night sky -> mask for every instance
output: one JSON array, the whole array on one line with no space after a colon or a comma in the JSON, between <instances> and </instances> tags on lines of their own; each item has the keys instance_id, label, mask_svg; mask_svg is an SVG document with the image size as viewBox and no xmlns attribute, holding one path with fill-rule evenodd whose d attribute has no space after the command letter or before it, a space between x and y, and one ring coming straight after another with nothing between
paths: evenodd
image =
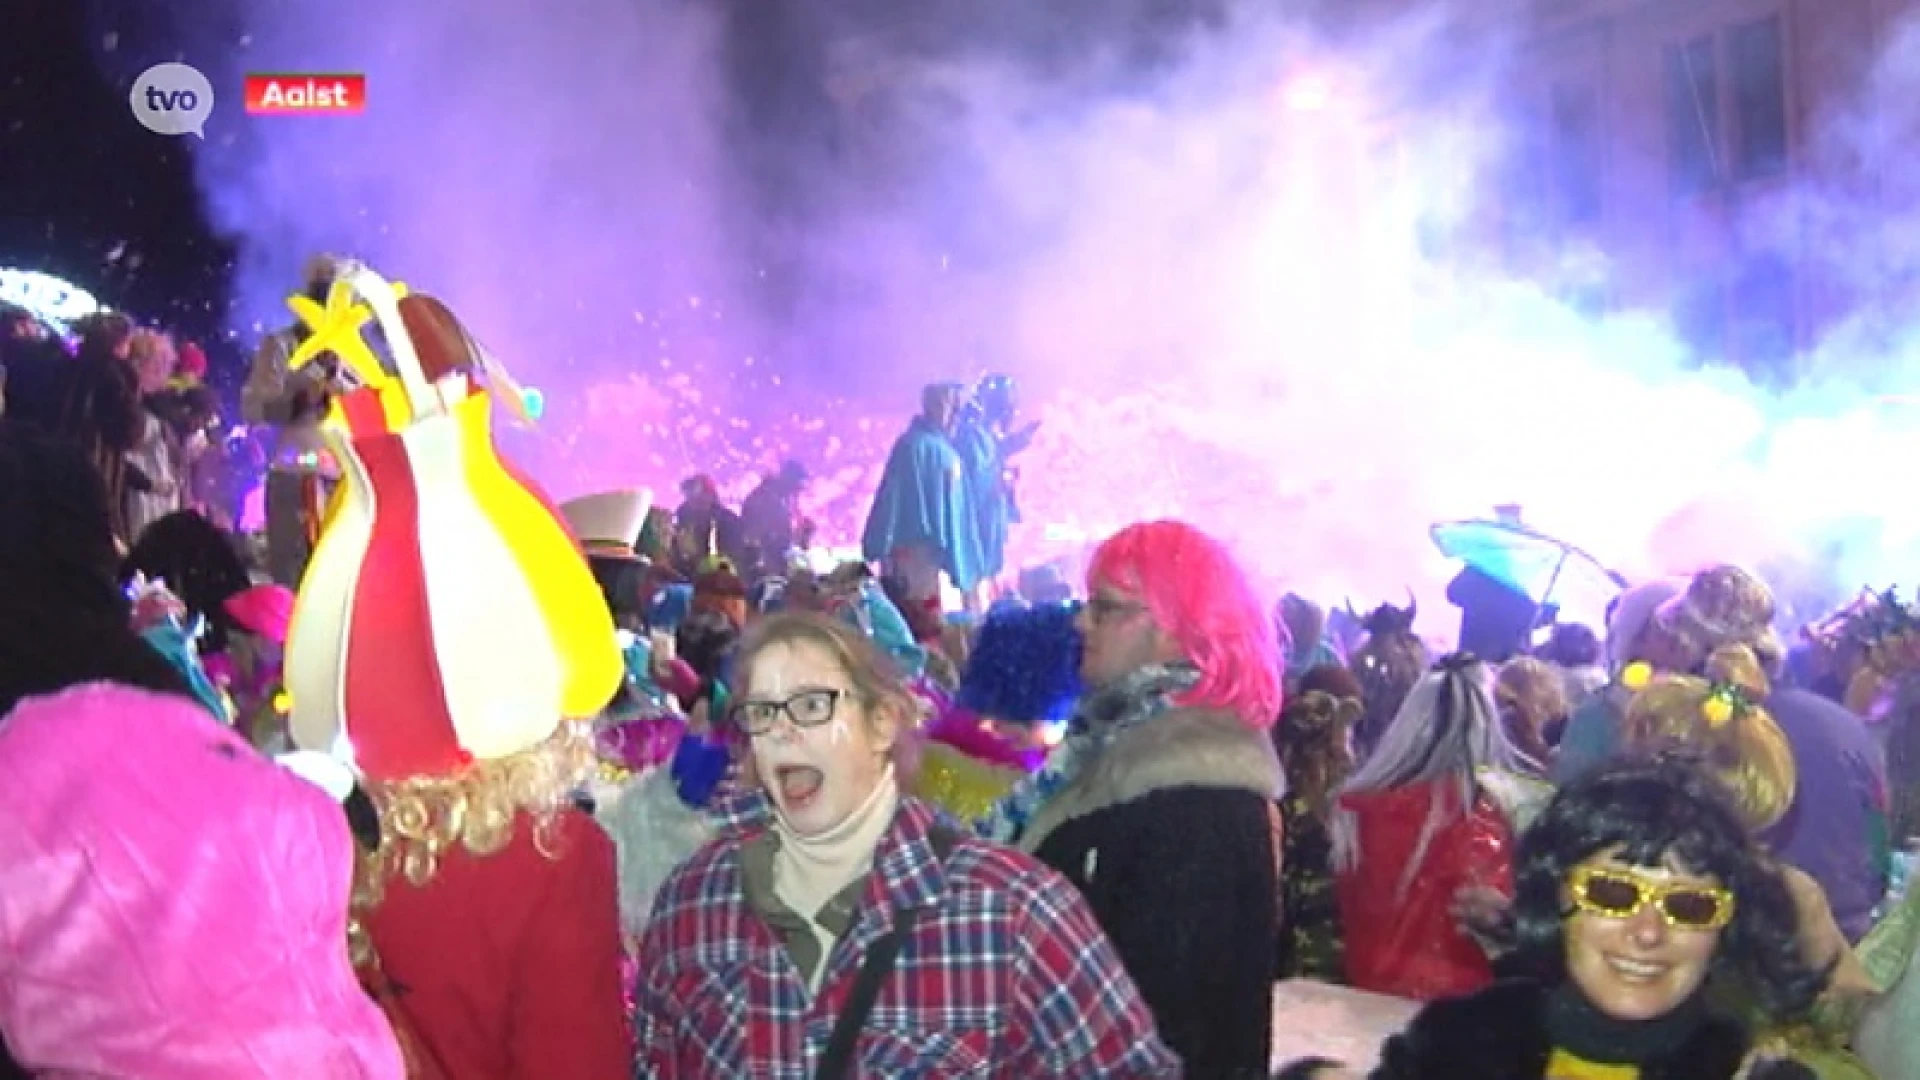
<instances>
[{"instance_id":1,"label":"night sky","mask_svg":"<svg viewBox=\"0 0 1920 1080\"><path fill-rule=\"evenodd\" d=\"M192 175L195 140L151 134L134 121L125 95L136 74L152 63L185 58L179 38L189 18L195 43L243 35L245 0L191 0L191 11L142 0L1 0L0 73L0 265L48 272L92 291L102 302L206 344L216 367L230 379L249 343L224 340L234 251L211 227ZM1041 20L1025 5L967 4L922 0L912 4L848 4L843 19L882 27L923 21L937 40L992 39L1020 30L1022 49L1045 67L1059 63L1064 42L1078 52L1096 38L1127 35L1143 61L1168 40L1169 22L1204 23L1217 14L1218 0L1143 0L1064 3ZM730 24L729 77L742 104L743 145L755 145L754 128L777 128L788 134L821 124L825 101L816 82L820 43L770 13L762 0L722 0ZM770 202L778 199L793 163L743 153L741 165L764 180ZM783 208L763 206L760 211L777 219Z\"/></svg>"},{"instance_id":2,"label":"night sky","mask_svg":"<svg viewBox=\"0 0 1920 1080\"><path fill-rule=\"evenodd\" d=\"M5 0L6 29L0 36L0 163L0 265L46 271L92 291L103 302L207 343L217 366L234 363L233 349L220 347L231 250L210 233L193 180L189 141L151 134L133 121L124 89L111 83L100 61L123 45L140 41L144 30L133 3L87 5L79 0Z\"/></svg>"},{"instance_id":3,"label":"night sky","mask_svg":"<svg viewBox=\"0 0 1920 1080\"><path fill-rule=\"evenodd\" d=\"M574 399L537 437L548 484L568 494L709 470L740 486L788 455L841 464L847 527L917 381L1007 370L1062 419L1026 481L1029 509L1062 550L1133 505L1263 540L1261 563L1341 590L1395 599L1429 522L1496 500L1521 501L1588 546L1638 551L1660 516L1695 506L1664 445L1633 445L1664 495L1613 482L1630 467L1615 454L1557 463L1547 478L1510 446L1579 444L1582 424L1671 405L1703 461L1718 461L1733 432L1763 423L1801 440L1755 477L1864 520L1877 493L1828 490L1860 454L1787 401L1703 382L1658 310L1593 325L1529 282L1514 290L1491 253L1456 275L1423 226L1460 215L1454 132L1527 134L1528 109L1486 112L1433 73L1459 76L1470 99L1485 79L1448 35L1419 50L1357 13L1418 6L1374 0L605 0L586 25L529 23L527 0L384 4L347 0L369 23L329 43L358 71L387 63L409 88L379 126L383 145L265 137L235 113L200 170L216 182L222 221L246 227L246 255L212 234L195 182L197 140L149 134L130 114L127 87L147 65L177 59L233 74L287 61L336 10L327 0L0 0L0 263L73 280L110 305L204 344L228 387L305 254L330 249L374 258L445 291L553 402ZM651 39L601 32L630 6L718 12L690 56L714 85L693 96L649 86L667 104L712 108L701 124L668 124L618 92ZM1283 12L1285 22L1341 23L1327 68L1360 72L1354 98L1332 114L1276 115L1222 97L1318 72L1292 33L1216 33L1227 6ZM496 109L467 49L501 60L523 87L517 118L565 108L576 70L607 106L581 124L522 123L542 157L495 184ZM1437 417L1415 374L1444 370L1449 384L1516 394L1483 468L1461 470L1451 455L1407 454L1393 423L1353 425L1369 415L1417 417L1423 445L1481 446L1480 412ZM1888 173L1902 221L1843 191L1811 191L1867 253L1910 232L1911 186ZM1355 151L1341 115L1391 119L1392 176L1352 185ZM415 129L466 169L448 193L387 166ZM1352 246L1356 227L1380 225L1362 200L1412 194L1421 235ZM1908 371L1887 341L1841 340L1821 361L1852 372ZM880 87L849 107L820 84L843 52L874 64ZM1597 390L1567 422L1517 395L1554 378ZM1375 317L1375 287L1344 295L1341 273L1363 283L1446 282L1446 289L1408 288L1405 318ZM1830 561L1848 589L1892 564L1861 529L1856 553ZM1268 502L1349 529L1272 538ZM1816 551L1830 534L1812 510L1780 527L1781 546ZM711 155L620 154L687 129ZM1891 68L1879 77L1888 108L1911 109L1917 74ZM909 70L950 64L962 82L885 78L904 52ZM954 86L992 90L962 122L949 119ZM1645 557L1647 567L1697 564L1685 538ZM1912 119L1898 111L1856 134L1868 150ZM523 257L555 297L518 304ZM1243 266L1287 282L1293 296L1244 290ZM315 148L343 164L348 184L306 171ZM565 176L576 199L550 200L534 189L545 175ZM443 42L434 57L386 58L414 40ZM1568 471L1591 467L1593 498L1574 500ZM1327 214L1294 214L1325 188L1341 194ZM1291 231L1245 228L1248 212L1268 215ZM1336 270L1309 253L1314 246L1349 254ZM1608 213L1668 213L1666 198ZM1211 240L1209 260L1187 262L1195 236ZM1195 147L1193 162L1160 153L1169 144ZM1873 392L1910 390L1876 373ZM1462 319L1484 302L1499 320Z\"/></svg>"}]
</instances>

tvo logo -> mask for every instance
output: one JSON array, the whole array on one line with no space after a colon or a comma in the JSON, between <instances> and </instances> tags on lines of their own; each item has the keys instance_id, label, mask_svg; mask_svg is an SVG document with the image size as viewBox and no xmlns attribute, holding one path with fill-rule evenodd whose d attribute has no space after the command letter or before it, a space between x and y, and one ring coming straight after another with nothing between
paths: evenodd
<instances>
[{"instance_id":1,"label":"tvo logo","mask_svg":"<svg viewBox=\"0 0 1920 1080\"><path fill-rule=\"evenodd\" d=\"M136 79L128 98L136 120L155 134L176 136L190 133L204 139L204 126L214 106L214 94L210 83L203 73L188 64L170 62L151 66Z\"/></svg>"}]
</instances>

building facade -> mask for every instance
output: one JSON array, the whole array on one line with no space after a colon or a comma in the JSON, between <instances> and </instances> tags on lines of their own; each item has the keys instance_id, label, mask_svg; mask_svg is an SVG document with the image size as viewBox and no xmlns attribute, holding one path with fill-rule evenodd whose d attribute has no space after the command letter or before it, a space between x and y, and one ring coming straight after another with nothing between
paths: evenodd
<instances>
[{"instance_id":1,"label":"building facade","mask_svg":"<svg viewBox=\"0 0 1920 1080\"><path fill-rule=\"evenodd\" d=\"M1532 0L1510 94L1514 106L1530 120L1500 219L1511 260L1562 280L1594 307L1664 309L1701 360L1736 363L1761 380L1791 379L1801 354L1842 317L1875 298L1869 222L1886 191L1879 169L1895 166L1856 140L1877 63L1907 20L1920 16L1918 0ZM1585 279L1563 272L1567 262L1608 268Z\"/></svg>"}]
</instances>

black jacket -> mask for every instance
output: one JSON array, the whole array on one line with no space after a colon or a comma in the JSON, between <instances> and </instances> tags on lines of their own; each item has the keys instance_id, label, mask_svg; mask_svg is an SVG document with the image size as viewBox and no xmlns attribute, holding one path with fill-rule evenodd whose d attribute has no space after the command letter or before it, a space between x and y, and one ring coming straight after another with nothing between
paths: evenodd
<instances>
[{"instance_id":1,"label":"black jacket","mask_svg":"<svg viewBox=\"0 0 1920 1080\"><path fill-rule=\"evenodd\" d=\"M1518 979L1502 981L1469 996L1435 1001L1422 1008L1403 1034L1392 1037L1383 1047L1381 1064L1371 1073L1372 1080L1540 1080L1554 1048L1548 1034L1546 1014L1549 992L1539 983ZM1748 1030L1731 1018L1709 1012L1676 1052L1641 1065L1641 1080L1730 1080L1737 1075L1751 1046ZM1811 1080L1814 1074L1797 1064L1785 1062L1761 1066L1749 1075L1756 1080Z\"/></svg>"},{"instance_id":2,"label":"black jacket","mask_svg":"<svg viewBox=\"0 0 1920 1080\"><path fill-rule=\"evenodd\" d=\"M1270 1076L1272 984L1281 925L1272 800L1282 781L1270 741L1230 716L1178 708L1121 734L1088 770L1047 802L1036 815L1021 843L1079 887L1151 1010L1162 1039L1183 1058L1189 1080Z\"/></svg>"}]
</instances>

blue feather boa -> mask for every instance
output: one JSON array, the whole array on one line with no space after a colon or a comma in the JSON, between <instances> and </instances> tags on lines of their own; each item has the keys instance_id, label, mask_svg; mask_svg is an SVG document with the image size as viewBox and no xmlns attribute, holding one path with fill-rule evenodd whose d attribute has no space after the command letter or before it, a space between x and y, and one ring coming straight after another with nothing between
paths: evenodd
<instances>
[{"instance_id":1,"label":"blue feather boa","mask_svg":"<svg viewBox=\"0 0 1920 1080\"><path fill-rule=\"evenodd\" d=\"M1052 752L1039 771L1019 782L988 816L974 825L981 836L1005 844L1016 844L1039 809L1058 792L1077 779L1098 758L1118 735L1173 708L1173 697L1197 684L1200 672L1187 664L1144 667L1105 689L1083 699L1070 721L1067 738Z\"/></svg>"}]
</instances>

